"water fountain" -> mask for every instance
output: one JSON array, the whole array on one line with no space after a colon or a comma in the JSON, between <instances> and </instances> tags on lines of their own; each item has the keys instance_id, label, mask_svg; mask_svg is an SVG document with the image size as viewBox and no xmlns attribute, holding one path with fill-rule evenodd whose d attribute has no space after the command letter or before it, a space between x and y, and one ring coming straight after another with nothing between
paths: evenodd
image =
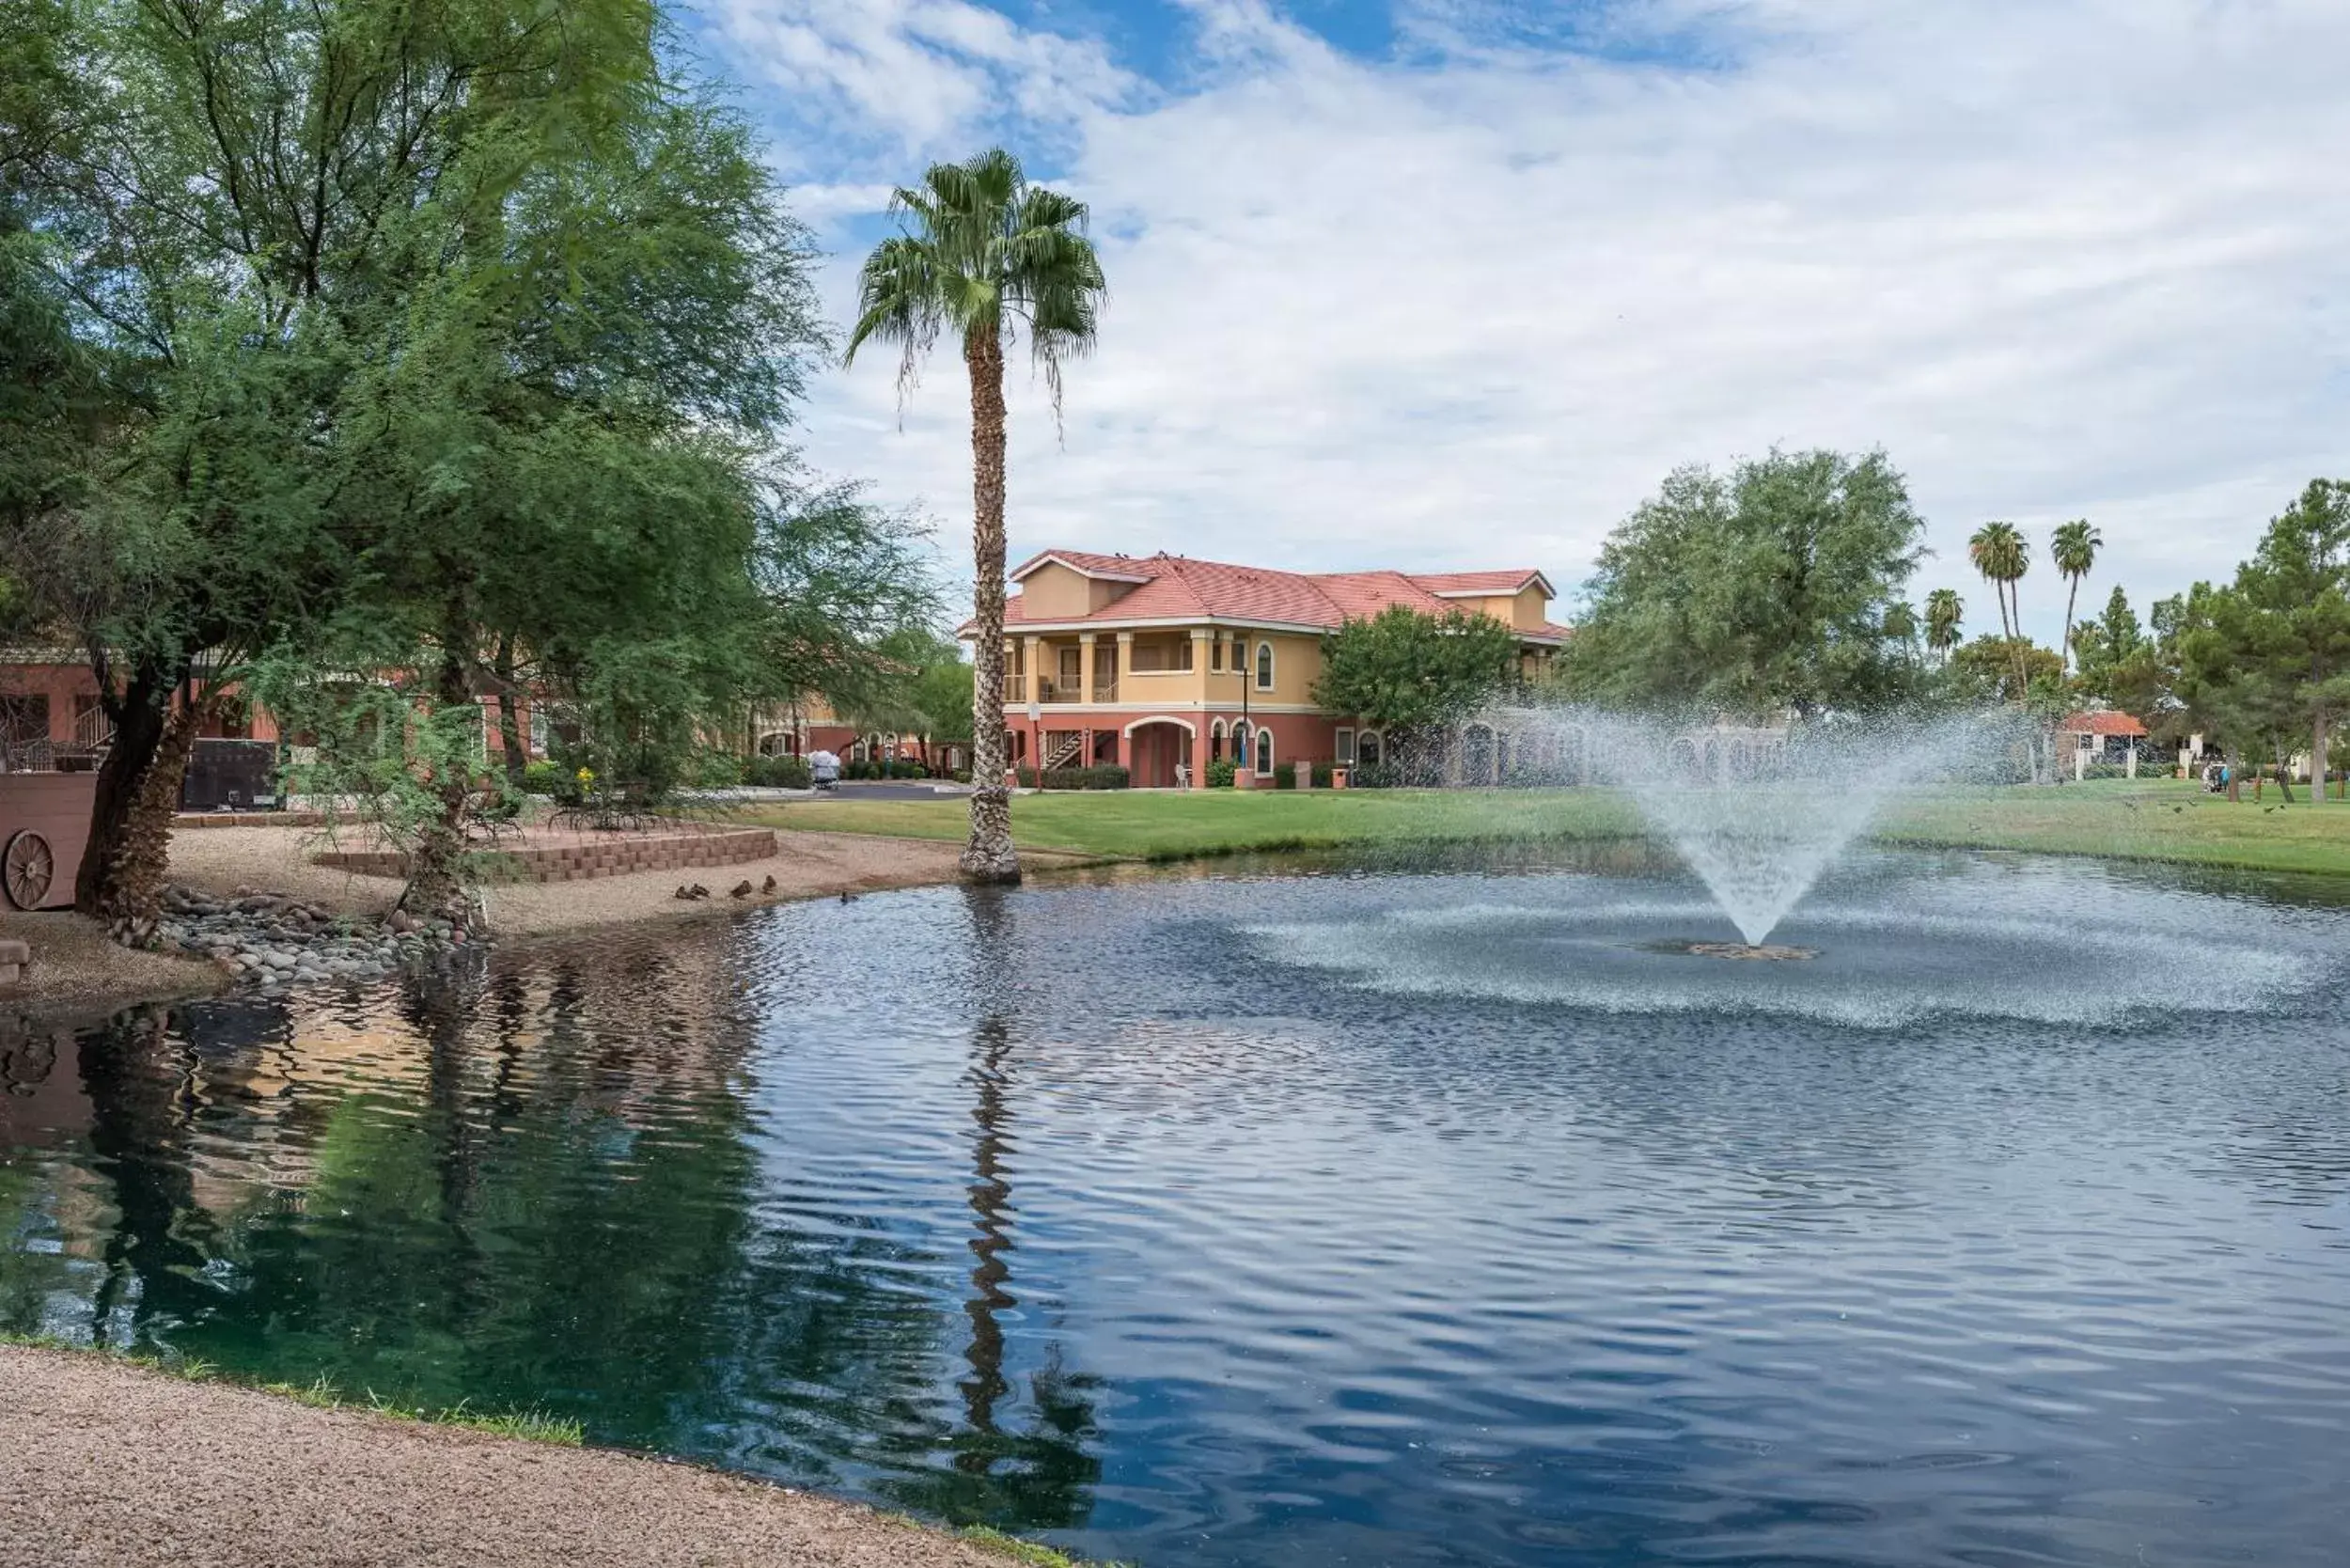
<instances>
[{"instance_id":1,"label":"water fountain","mask_svg":"<svg viewBox=\"0 0 2350 1568\"><path fill-rule=\"evenodd\" d=\"M1846 720L1804 727L1694 723L1575 708L1543 708L1484 713L1475 723L1520 736L1520 755L1575 757L1585 780L1616 784L1706 887L1744 942L1690 941L1671 947L1700 957L1781 961L1816 957L1808 948L1766 945L1766 940L1897 791L1958 772L1982 756L1997 722L1978 715L1864 722Z\"/></svg>"}]
</instances>

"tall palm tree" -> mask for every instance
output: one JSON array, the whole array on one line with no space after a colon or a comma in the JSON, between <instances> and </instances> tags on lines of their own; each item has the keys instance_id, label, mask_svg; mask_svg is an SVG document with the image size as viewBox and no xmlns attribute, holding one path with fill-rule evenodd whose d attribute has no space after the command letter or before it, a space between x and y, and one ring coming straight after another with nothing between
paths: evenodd
<instances>
[{"instance_id":1,"label":"tall palm tree","mask_svg":"<svg viewBox=\"0 0 2350 1568\"><path fill-rule=\"evenodd\" d=\"M901 403L916 381L919 361L944 330L959 337L970 382L974 465L975 603L971 836L962 859L964 876L974 882L1016 883L1021 871L1010 836L1009 792L1004 787L1003 657L1006 409L1003 388L1006 348L1025 333L1034 361L1043 371L1057 425L1060 416L1062 362L1091 348L1105 285L1098 256L1085 233L1088 210L1081 201L1027 182L1017 159L997 148L964 162L930 167L919 189L896 189L889 206L903 230L877 245L861 269L857 319L846 347L848 363L871 339L893 343L901 350L898 386Z\"/></svg>"},{"instance_id":2,"label":"tall palm tree","mask_svg":"<svg viewBox=\"0 0 2350 1568\"><path fill-rule=\"evenodd\" d=\"M2029 567L2029 550L2024 535L2011 523L1996 521L1984 524L1969 538L1968 557L1993 588L1999 602L2003 637L2008 642L2015 673L2015 690L2020 699L2029 674L2018 642L2021 635L2019 584Z\"/></svg>"},{"instance_id":3,"label":"tall palm tree","mask_svg":"<svg viewBox=\"0 0 2350 1568\"><path fill-rule=\"evenodd\" d=\"M1936 655L1938 664L1947 666L1952 650L1958 641L1964 615L1964 601L1953 588L1942 588L1931 591L1925 601L1925 632L1927 646Z\"/></svg>"},{"instance_id":4,"label":"tall palm tree","mask_svg":"<svg viewBox=\"0 0 2350 1568\"><path fill-rule=\"evenodd\" d=\"M2103 541L2099 532L2085 517L2060 525L2053 532L2051 542L2051 559L2057 570L2069 583L2064 623L2064 638L2060 648L2067 672L2072 667L2074 622L2078 586L2092 568Z\"/></svg>"}]
</instances>

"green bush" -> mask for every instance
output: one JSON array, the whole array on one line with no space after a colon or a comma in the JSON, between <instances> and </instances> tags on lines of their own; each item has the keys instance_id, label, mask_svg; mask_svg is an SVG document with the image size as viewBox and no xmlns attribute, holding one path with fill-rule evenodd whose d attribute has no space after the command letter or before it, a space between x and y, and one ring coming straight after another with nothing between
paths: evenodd
<instances>
[{"instance_id":1,"label":"green bush","mask_svg":"<svg viewBox=\"0 0 2350 1568\"><path fill-rule=\"evenodd\" d=\"M695 788L711 789L731 788L744 782L744 764L742 759L730 753L713 750L701 752L690 759L682 772Z\"/></svg>"},{"instance_id":2,"label":"green bush","mask_svg":"<svg viewBox=\"0 0 2350 1568\"><path fill-rule=\"evenodd\" d=\"M1205 782L1207 787L1213 789L1230 789L1234 787L1237 766L1231 758L1216 758L1210 761L1207 768Z\"/></svg>"},{"instance_id":3,"label":"green bush","mask_svg":"<svg viewBox=\"0 0 2350 1568\"><path fill-rule=\"evenodd\" d=\"M919 761L912 759L897 759L886 762L886 776L896 779L918 779L928 776L927 771Z\"/></svg>"},{"instance_id":4,"label":"green bush","mask_svg":"<svg viewBox=\"0 0 2350 1568\"><path fill-rule=\"evenodd\" d=\"M562 793L568 775L559 764L550 760L541 759L528 763L525 769L523 786L525 792L533 796L555 797Z\"/></svg>"},{"instance_id":5,"label":"green bush","mask_svg":"<svg viewBox=\"0 0 2350 1568\"><path fill-rule=\"evenodd\" d=\"M1042 787L1048 790L1121 790L1130 787L1130 774L1127 768L1112 765L1048 770L1043 776ZM1038 788L1038 776L1032 768L1021 768L1017 776L1022 788Z\"/></svg>"},{"instance_id":6,"label":"green bush","mask_svg":"<svg viewBox=\"0 0 2350 1568\"><path fill-rule=\"evenodd\" d=\"M809 764L802 758L787 755L752 758L745 768L745 783L766 788L807 789L811 785Z\"/></svg>"}]
</instances>

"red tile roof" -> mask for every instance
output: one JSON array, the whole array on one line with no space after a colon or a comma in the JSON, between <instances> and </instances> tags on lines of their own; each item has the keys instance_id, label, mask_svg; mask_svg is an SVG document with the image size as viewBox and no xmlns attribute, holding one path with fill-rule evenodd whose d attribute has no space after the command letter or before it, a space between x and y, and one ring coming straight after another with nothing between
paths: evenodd
<instances>
[{"instance_id":1,"label":"red tile roof","mask_svg":"<svg viewBox=\"0 0 2350 1568\"><path fill-rule=\"evenodd\" d=\"M1300 573L1166 555L1138 557L1056 549L1034 556L1009 574L1015 584L1045 564L1058 562L1088 576L1138 584L1113 603L1083 616L1039 617L1034 623L1058 625L1209 619L1332 628L1399 604L1434 616L1460 607L1439 594L1513 593L1534 581L1548 582L1532 570L1413 575L1394 571L1326 573ZM1006 627L1029 623L1021 596L1007 602ZM1566 636L1568 629L1547 621L1542 630L1526 634L1544 640Z\"/></svg>"},{"instance_id":2,"label":"red tile roof","mask_svg":"<svg viewBox=\"0 0 2350 1568\"><path fill-rule=\"evenodd\" d=\"M2055 727L2060 733L2087 733L2103 736L2128 737L2142 737L2148 733L2147 727L2127 713L2112 711L2075 713L2062 720Z\"/></svg>"}]
</instances>

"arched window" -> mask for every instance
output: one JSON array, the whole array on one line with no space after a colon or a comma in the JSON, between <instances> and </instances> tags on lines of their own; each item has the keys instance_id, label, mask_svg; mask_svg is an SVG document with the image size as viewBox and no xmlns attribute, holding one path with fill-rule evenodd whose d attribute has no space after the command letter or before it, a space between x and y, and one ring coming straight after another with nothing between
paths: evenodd
<instances>
[{"instance_id":1,"label":"arched window","mask_svg":"<svg viewBox=\"0 0 2350 1568\"><path fill-rule=\"evenodd\" d=\"M1227 731L1225 722L1219 718L1212 722L1210 732L1210 760L1215 760L1223 759Z\"/></svg>"},{"instance_id":2,"label":"arched window","mask_svg":"<svg viewBox=\"0 0 2350 1568\"><path fill-rule=\"evenodd\" d=\"M1270 777L1274 771L1274 738L1269 729L1259 729L1256 735L1255 753L1253 760L1253 771L1258 777Z\"/></svg>"},{"instance_id":3,"label":"arched window","mask_svg":"<svg viewBox=\"0 0 2350 1568\"><path fill-rule=\"evenodd\" d=\"M1273 690L1275 682L1274 651L1269 642L1261 642L1257 646L1256 658L1256 690L1268 691Z\"/></svg>"},{"instance_id":4,"label":"arched window","mask_svg":"<svg viewBox=\"0 0 2350 1568\"><path fill-rule=\"evenodd\" d=\"M1358 735L1355 742L1355 760L1359 766L1375 767L1380 763L1382 756L1382 736L1377 730L1365 730Z\"/></svg>"}]
</instances>

